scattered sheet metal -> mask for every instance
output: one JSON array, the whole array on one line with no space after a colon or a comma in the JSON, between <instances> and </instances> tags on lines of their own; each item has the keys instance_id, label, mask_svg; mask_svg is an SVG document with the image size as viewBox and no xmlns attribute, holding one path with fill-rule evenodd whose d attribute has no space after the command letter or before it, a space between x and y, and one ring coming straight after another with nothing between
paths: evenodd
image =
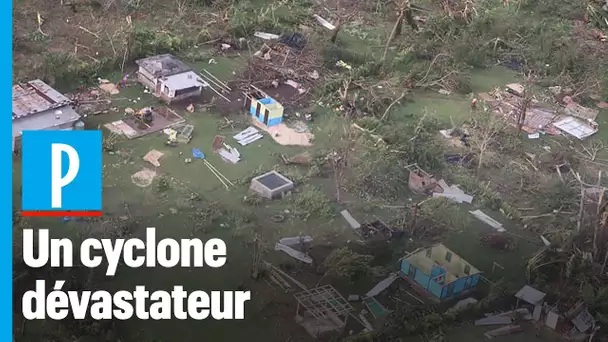
<instances>
[{"instance_id":1,"label":"scattered sheet metal","mask_svg":"<svg viewBox=\"0 0 608 342\"><path fill-rule=\"evenodd\" d=\"M277 39L281 36L274 34L262 32L255 32L254 35L256 37L267 40L272 40Z\"/></svg>"},{"instance_id":2,"label":"scattered sheet metal","mask_svg":"<svg viewBox=\"0 0 608 342\"><path fill-rule=\"evenodd\" d=\"M515 333L519 333L525 331L518 325L512 325L504 327L489 331L484 334L485 337L489 339L493 339L495 337L510 335Z\"/></svg>"},{"instance_id":3,"label":"scattered sheet metal","mask_svg":"<svg viewBox=\"0 0 608 342\"><path fill-rule=\"evenodd\" d=\"M254 127L251 126L234 136L233 137L241 146L245 146L249 144L262 138L264 136Z\"/></svg>"},{"instance_id":4,"label":"scattered sheet metal","mask_svg":"<svg viewBox=\"0 0 608 342\"><path fill-rule=\"evenodd\" d=\"M561 119L552 124L561 131L574 137L580 140L583 140L590 136L594 134L598 131L597 127L593 127L594 124L589 124L579 119L572 117L568 117Z\"/></svg>"},{"instance_id":5,"label":"scattered sheet metal","mask_svg":"<svg viewBox=\"0 0 608 342\"><path fill-rule=\"evenodd\" d=\"M387 309L381 304L373 297L367 297L363 299L363 302L367 308L374 318L377 318L382 317L390 313L391 311Z\"/></svg>"},{"instance_id":6,"label":"scattered sheet metal","mask_svg":"<svg viewBox=\"0 0 608 342\"><path fill-rule=\"evenodd\" d=\"M349 210L343 210L342 209L341 214L351 227L353 229L357 230L361 228L361 224L355 219L352 216L348 211Z\"/></svg>"},{"instance_id":7,"label":"scattered sheet metal","mask_svg":"<svg viewBox=\"0 0 608 342\"><path fill-rule=\"evenodd\" d=\"M369 332L373 331L373 327L370 322L369 322L365 316L366 311L364 310L362 310L358 316L365 329L364 330L364 331Z\"/></svg>"},{"instance_id":8,"label":"scattered sheet metal","mask_svg":"<svg viewBox=\"0 0 608 342\"><path fill-rule=\"evenodd\" d=\"M552 311L551 311L549 312L548 312L546 317L545 324L548 327L554 330L556 327L559 319L559 315L556 313Z\"/></svg>"},{"instance_id":9,"label":"scattered sheet metal","mask_svg":"<svg viewBox=\"0 0 608 342\"><path fill-rule=\"evenodd\" d=\"M544 245L548 247L551 245L550 241L543 236L541 235L540 237Z\"/></svg>"},{"instance_id":10,"label":"scattered sheet metal","mask_svg":"<svg viewBox=\"0 0 608 342\"><path fill-rule=\"evenodd\" d=\"M477 210L473 211L469 211L471 214L483 222L489 225L493 228L499 232L503 232L507 231L503 227L501 223L493 219L484 213L480 210Z\"/></svg>"},{"instance_id":11,"label":"scattered sheet metal","mask_svg":"<svg viewBox=\"0 0 608 342\"><path fill-rule=\"evenodd\" d=\"M378 283L370 290L366 293L367 298L368 297L373 297L379 294L389 287L395 280L399 278L397 274L393 273L386 278Z\"/></svg>"},{"instance_id":12,"label":"scattered sheet metal","mask_svg":"<svg viewBox=\"0 0 608 342\"><path fill-rule=\"evenodd\" d=\"M475 321L475 325L477 326L498 325L508 325L512 323L512 319L510 316L506 316L496 315L497 316L492 316L480 319Z\"/></svg>"},{"instance_id":13,"label":"scattered sheet metal","mask_svg":"<svg viewBox=\"0 0 608 342\"><path fill-rule=\"evenodd\" d=\"M358 295L349 295L347 299L349 301L358 301L362 298Z\"/></svg>"},{"instance_id":14,"label":"scattered sheet metal","mask_svg":"<svg viewBox=\"0 0 608 342\"><path fill-rule=\"evenodd\" d=\"M314 239L310 236L301 236L297 237L290 237L280 238L279 243L287 246L291 246L298 245L301 243L311 243Z\"/></svg>"},{"instance_id":15,"label":"scattered sheet metal","mask_svg":"<svg viewBox=\"0 0 608 342\"><path fill-rule=\"evenodd\" d=\"M584 120L588 120L595 121L600 111L594 109L588 108L581 105L572 101L567 104L564 109L564 114L570 116L579 118Z\"/></svg>"},{"instance_id":16,"label":"scattered sheet metal","mask_svg":"<svg viewBox=\"0 0 608 342\"><path fill-rule=\"evenodd\" d=\"M276 243L275 246L275 250L280 251L282 251L292 257L303 262L308 264L312 264L313 260L309 256L302 252L296 250L288 246L284 245L280 243Z\"/></svg>"},{"instance_id":17,"label":"scattered sheet metal","mask_svg":"<svg viewBox=\"0 0 608 342\"><path fill-rule=\"evenodd\" d=\"M594 318L589 311L584 302L579 302L573 309L569 311L566 315L571 321L579 332L584 333L593 327L596 323Z\"/></svg>"},{"instance_id":18,"label":"scattered sheet metal","mask_svg":"<svg viewBox=\"0 0 608 342\"><path fill-rule=\"evenodd\" d=\"M336 28L335 25L331 24L330 22L316 14L314 14L313 17L323 26L329 30L333 31Z\"/></svg>"},{"instance_id":19,"label":"scattered sheet metal","mask_svg":"<svg viewBox=\"0 0 608 342\"><path fill-rule=\"evenodd\" d=\"M513 310L504 312L496 315L499 316L505 316L516 317L517 319L524 320L528 321L533 319L533 316L531 315L529 310L525 308L520 308ZM487 317L492 316L491 314Z\"/></svg>"},{"instance_id":20,"label":"scattered sheet metal","mask_svg":"<svg viewBox=\"0 0 608 342\"><path fill-rule=\"evenodd\" d=\"M535 305L541 305L546 295L546 293L540 291L528 285L524 285L515 295L515 297L530 304Z\"/></svg>"},{"instance_id":21,"label":"scattered sheet metal","mask_svg":"<svg viewBox=\"0 0 608 342\"><path fill-rule=\"evenodd\" d=\"M223 147L218 150L217 151L217 152L222 158L223 159L230 162L234 164L238 163L241 159L241 157L239 151L235 148L230 147L229 145L223 144Z\"/></svg>"},{"instance_id":22,"label":"scattered sheet metal","mask_svg":"<svg viewBox=\"0 0 608 342\"><path fill-rule=\"evenodd\" d=\"M472 203L474 197L466 194L457 194L447 193L443 192L445 193L433 193L433 197L437 198L438 197L443 197L448 198L459 203L463 203L464 202L468 203Z\"/></svg>"},{"instance_id":23,"label":"scattered sheet metal","mask_svg":"<svg viewBox=\"0 0 608 342\"><path fill-rule=\"evenodd\" d=\"M533 319L537 322L540 320L542 313L542 305L536 305L534 308L533 314L532 315Z\"/></svg>"}]
</instances>

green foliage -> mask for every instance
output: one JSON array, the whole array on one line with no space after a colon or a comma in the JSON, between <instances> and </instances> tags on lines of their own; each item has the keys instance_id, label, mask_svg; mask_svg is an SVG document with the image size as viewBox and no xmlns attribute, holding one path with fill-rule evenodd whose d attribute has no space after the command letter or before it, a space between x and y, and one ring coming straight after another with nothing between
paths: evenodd
<instances>
[{"instance_id":1,"label":"green foliage","mask_svg":"<svg viewBox=\"0 0 608 342\"><path fill-rule=\"evenodd\" d=\"M347 247L343 247L335 250L327 257L321 266L321 269L324 270L325 276L334 276L346 279L352 282L357 280L365 276L377 276L382 270L370 265L374 258L374 257L370 255L357 254Z\"/></svg>"},{"instance_id":2,"label":"green foliage","mask_svg":"<svg viewBox=\"0 0 608 342\"><path fill-rule=\"evenodd\" d=\"M251 1L243 1L239 2L231 8L231 12L229 22L229 33L238 37L244 37L252 35L255 31L272 32L283 32L294 31L296 27L307 19L312 12L311 3L307 0L290 0L273 3L261 7L257 4Z\"/></svg>"},{"instance_id":3,"label":"green foliage","mask_svg":"<svg viewBox=\"0 0 608 342\"><path fill-rule=\"evenodd\" d=\"M322 219L327 219L332 217L336 214L329 197L319 189L314 187L306 187L301 193L295 194L292 197L293 212L304 221L311 217Z\"/></svg>"}]
</instances>

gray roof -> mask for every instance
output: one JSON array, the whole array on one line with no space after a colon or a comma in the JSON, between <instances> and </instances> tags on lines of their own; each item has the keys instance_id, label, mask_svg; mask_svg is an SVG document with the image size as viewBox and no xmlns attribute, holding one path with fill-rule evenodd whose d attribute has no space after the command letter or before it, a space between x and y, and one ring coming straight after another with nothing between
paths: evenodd
<instances>
[{"instance_id":1,"label":"gray roof","mask_svg":"<svg viewBox=\"0 0 608 342\"><path fill-rule=\"evenodd\" d=\"M170 54L163 54L155 56L142 59L136 60L136 64L151 74L155 77L165 77L191 71L191 68L183 62L179 60L174 56Z\"/></svg>"},{"instance_id":2,"label":"gray roof","mask_svg":"<svg viewBox=\"0 0 608 342\"><path fill-rule=\"evenodd\" d=\"M71 104L71 100L42 81L38 79L22 84L17 84L13 85L12 94L12 118L13 120L34 114L63 107Z\"/></svg>"},{"instance_id":3,"label":"gray roof","mask_svg":"<svg viewBox=\"0 0 608 342\"><path fill-rule=\"evenodd\" d=\"M21 135L22 132L28 130L40 130L63 129L80 119L80 115L70 106L67 105L62 107L49 110L40 113L36 115L31 115L12 121L12 134L13 138Z\"/></svg>"}]
</instances>

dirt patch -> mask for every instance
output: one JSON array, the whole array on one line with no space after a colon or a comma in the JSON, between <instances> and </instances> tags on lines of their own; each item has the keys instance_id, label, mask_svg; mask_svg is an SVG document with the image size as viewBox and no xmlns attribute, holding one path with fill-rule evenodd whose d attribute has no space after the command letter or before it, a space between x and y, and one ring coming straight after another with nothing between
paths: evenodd
<instances>
[{"instance_id":1,"label":"dirt patch","mask_svg":"<svg viewBox=\"0 0 608 342\"><path fill-rule=\"evenodd\" d=\"M151 185L153 181L156 176L156 172L153 170L146 168L144 168L144 169L132 175L131 178L132 182L139 187L147 187Z\"/></svg>"},{"instance_id":2,"label":"dirt patch","mask_svg":"<svg viewBox=\"0 0 608 342\"><path fill-rule=\"evenodd\" d=\"M285 146L291 146L295 145L300 146L311 146L314 137L312 133L305 131L304 132L296 128L291 128L284 124L283 123L272 127L267 127L261 123L256 120L252 120L253 124L261 129L269 133L274 140L278 143Z\"/></svg>"}]
</instances>

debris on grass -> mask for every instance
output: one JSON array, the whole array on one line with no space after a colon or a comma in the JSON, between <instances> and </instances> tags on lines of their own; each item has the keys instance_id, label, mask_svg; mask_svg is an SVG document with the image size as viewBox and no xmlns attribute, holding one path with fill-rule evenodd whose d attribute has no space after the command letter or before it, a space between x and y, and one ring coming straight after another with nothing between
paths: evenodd
<instances>
[{"instance_id":1,"label":"debris on grass","mask_svg":"<svg viewBox=\"0 0 608 342\"><path fill-rule=\"evenodd\" d=\"M142 159L149 162L153 165L160 168L160 164L159 159L165 154L161 152L156 150L150 150Z\"/></svg>"},{"instance_id":2,"label":"debris on grass","mask_svg":"<svg viewBox=\"0 0 608 342\"><path fill-rule=\"evenodd\" d=\"M136 185L140 187L146 187L150 186L153 182L153 181L156 176L156 172L153 170L146 168L132 175L131 178L132 182Z\"/></svg>"}]
</instances>

